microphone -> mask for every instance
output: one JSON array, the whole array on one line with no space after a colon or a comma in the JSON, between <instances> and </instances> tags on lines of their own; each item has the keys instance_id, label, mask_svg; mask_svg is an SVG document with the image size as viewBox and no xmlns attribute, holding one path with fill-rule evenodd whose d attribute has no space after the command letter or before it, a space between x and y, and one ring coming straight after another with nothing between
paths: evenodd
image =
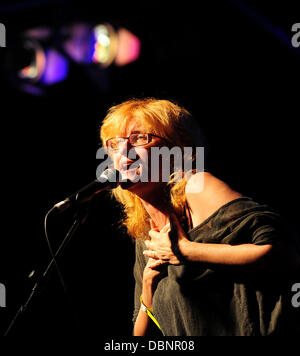
<instances>
[{"instance_id":1,"label":"microphone","mask_svg":"<svg viewBox=\"0 0 300 356\"><path fill-rule=\"evenodd\" d=\"M97 194L105 190L110 189L116 188L120 184L121 180L121 175L119 171L114 169L108 168L101 175L101 176L89 184L85 186L64 200L54 205L53 209L60 210L58 211L63 211L67 209L74 204L78 204L83 203L89 201Z\"/></svg>"}]
</instances>

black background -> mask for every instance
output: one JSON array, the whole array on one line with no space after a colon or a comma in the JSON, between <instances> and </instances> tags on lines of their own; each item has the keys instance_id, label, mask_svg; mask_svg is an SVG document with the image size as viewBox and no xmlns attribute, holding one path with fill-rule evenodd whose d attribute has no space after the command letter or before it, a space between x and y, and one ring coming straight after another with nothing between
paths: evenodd
<instances>
[{"instance_id":1,"label":"black background","mask_svg":"<svg viewBox=\"0 0 300 356\"><path fill-rule=\"evenodd\" d=\"M27 279L31 270L42 271L50 257L45 238L43 223L46 212L56 203L94 179L98 162L95 157L100 144L98 135L101 121L109 107L128 98L150 96L175 100L193 114L206 134L211 147L210 158L212 168L218 176L246 195L268 204L280 212L298 232L299 178L298 170L300 54L291 44L291 26L300 20L300 12L296 2L249 1L179 2L128 2L104 4L100 2L32 1L28 2L1 2L0 21L5 24L7 33L7 48L0 48L1 61L10 45L24 29L42 25L57 26L75 20L86 20L111 23L128 29L140 38L142 44L140 59L124 67L113 66L99 72L73 63L67 80L48 89L45 96L32 96L21 91L8 81L2 60L1 97L1 164L3 213L2 217L0 282L6 285L8 307L0 309L0 331L3 333L19 307L27 298L35 278ZM11 331L11 335L74 335L131 336L132 329L134 244L118 226L120 211L105 192L92 202L88 219L74 237L64 252L60 265L68 288L70 301L64 293L55 272L51 274L49 280ZM73 211L62 215L48 217L49 237L55 247L59 244L73 220ZM281 36L276 29L280 29L287 37Z\"/></svg>"}]
</instances>

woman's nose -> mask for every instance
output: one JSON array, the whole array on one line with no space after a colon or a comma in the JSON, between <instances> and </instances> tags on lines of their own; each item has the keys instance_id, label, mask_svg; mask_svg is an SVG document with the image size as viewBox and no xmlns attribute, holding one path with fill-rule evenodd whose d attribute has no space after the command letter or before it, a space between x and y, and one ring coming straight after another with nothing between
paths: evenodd
<instances>
[{"instance_id":1,"label":"woman's nose","mask_svg":"<svg viewBox=\"0 0 300 356\"><path fill-rule=\"evenodd\" d=\"M118 152L119 154L127 157L128 155L128 153L132 146L131 147L130 143L128 139L127 140L120 144Z\"/></svg>"}]
</instances>

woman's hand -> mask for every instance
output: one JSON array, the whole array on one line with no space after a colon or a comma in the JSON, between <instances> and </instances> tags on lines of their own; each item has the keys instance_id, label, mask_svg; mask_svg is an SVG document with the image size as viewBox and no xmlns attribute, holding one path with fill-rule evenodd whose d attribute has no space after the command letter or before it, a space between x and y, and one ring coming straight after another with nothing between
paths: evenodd
<instances>
[{"instance_id":1,"label":"woman's hand","mask_svg":"<svg viewBox=\"0 0 300 356\"><path fill-rule=\"evenodd\" d=\"M162 261L173 265L177 265L181 264L181 262L172 249L172 245L169 234L171 231L171 224L169 223L164 226L160 232L156 227L151 220L151 229L149 233L151 240L145 241L148 250L143 251L145 255L157 261ZM179 246L188 241L184 232L175 214L172 215L172 220L176 227L177 240L177 244L180 250Z\"/></svg>"},{"instance_id":2,"label":"woman's hand","mask_svg":"<svg viewBox=\"0 0 300 356\"><path fill-rule=\"evenodd\" d=\"M157 276L161 273L161 269L160 267L165 264L167 263L163 261L162 260L149 258L149 259L145 267L143 275L143 283L146 285L152 286L154 283Z\"/></svg>"},{"instance_id":3,"label":"woman's hand","mask_svg":"<svg viewBox=\"0 0 300 356\"><path fill-rule=\"evenodd\" d=\"M143 301L146 306L150 308L152 307L152 303L153 295L157 285L158 278L161 273L163 269L163 265L166 265L167 262L150 258L149 259L144 269L143 278L143 289L142 293Z\"/></svg>"}]
</instances>

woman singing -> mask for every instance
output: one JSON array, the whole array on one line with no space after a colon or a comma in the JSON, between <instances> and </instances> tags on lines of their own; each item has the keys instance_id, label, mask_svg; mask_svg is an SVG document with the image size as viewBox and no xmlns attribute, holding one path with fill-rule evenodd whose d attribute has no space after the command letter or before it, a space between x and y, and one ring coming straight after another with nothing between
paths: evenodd
<instances>
[{"instance_id":1,"label":"woman singing","mask_svg":"<svg viewBox=\"0 0 300 356\"><path fill-rule=\"evenodd\" d=\"M291 285L297 281L294 276L299 268L299 256L295 239L286 227L279 215L267 206L258 203L234 190L227 184L209 172L195 169L195 162L200 159L195 153L197 147L203 147L202 133L196 122L186 110L169 101L149 98L129 100L111 108L104 120L101 129L101 139L113 161L114 166L128 182L113 190L113 196L123 205L125 217L123 222L130 236L135 239L136 257L134 272L135 282L134 335L139 336L159 333L168 336L237 335L270 335L300 333L296 321L296 310L291 304ZM183 165L175 164L175 158L157 156L158 149L165 148L170 151L175 148L183 152L186 147L192 148L193 154L180 156L193 164L192 169L185 170ZM168 179L164 179L167 168L170 172Z\"/></svg>"}]
</instances>

